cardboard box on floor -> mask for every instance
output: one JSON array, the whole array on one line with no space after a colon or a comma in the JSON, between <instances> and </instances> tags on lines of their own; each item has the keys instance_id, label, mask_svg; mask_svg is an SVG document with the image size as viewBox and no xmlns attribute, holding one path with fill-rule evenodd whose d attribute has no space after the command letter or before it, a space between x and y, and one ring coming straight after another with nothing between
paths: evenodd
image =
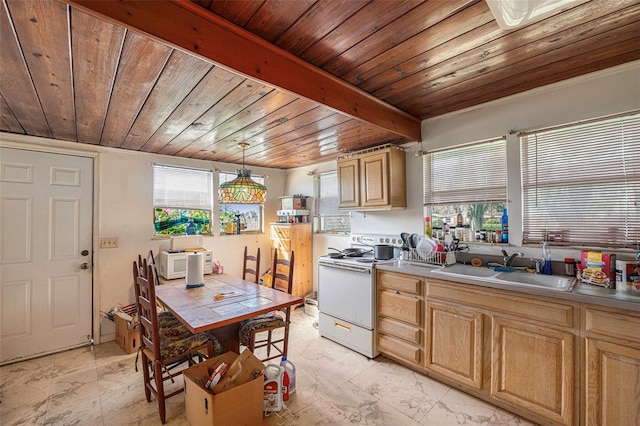
<instances>
[{"instance_id":1,"label":"cardboard box on floor","mask_svg":"<svg viewBox=\"0 0 640 426\"><path fill-rule=\"evenodd\" d=\"M114 313L113 317L116 328L116 342L125 353L129 354L137 351L140 345L140 335L138 322L135 316L133 321L129 321L124 317L119 315L119 313Z\"/></svg>"},{"instance_id":2,"label":"cardboard box on floor","mask_svg":"<svg viewBox=\"0 0 640 426\"><path fill-rule=\"evenodd\" d=\"M185 407L187 420L192 426L211 425L262 425L263 407L263 390L264 380L263 376L264 364L249 351L245 349L240 355L230 352L200 363L188 369L183 372L185 383ZM211 391L205 387L211 373L222 361L231 365L218 384Z\"/></svg>"}]
</instances>

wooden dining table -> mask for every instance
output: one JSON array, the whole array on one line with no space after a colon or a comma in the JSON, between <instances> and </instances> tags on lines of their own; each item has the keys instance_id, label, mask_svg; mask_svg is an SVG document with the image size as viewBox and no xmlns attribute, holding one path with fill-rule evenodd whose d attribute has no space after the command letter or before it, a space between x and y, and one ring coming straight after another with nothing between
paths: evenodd
<instances>
[{"instance_id":1,"label":"wooden dining table","mask_svg":"<svg viewBox=\"0 0 640 426\"><path fill-rule=\"evenodd\" d=\"M175 283L161 284L156 287L156 297L161 304L172 313L193 333L212 331L221 343L223 352L232 351L239 354L239 330L241 321L266 313L288 307L302 304L303 299L278 290L224 274L205 275L204 286L195 288L187 288L184 280Z\"/></svg>"}]
</instances>

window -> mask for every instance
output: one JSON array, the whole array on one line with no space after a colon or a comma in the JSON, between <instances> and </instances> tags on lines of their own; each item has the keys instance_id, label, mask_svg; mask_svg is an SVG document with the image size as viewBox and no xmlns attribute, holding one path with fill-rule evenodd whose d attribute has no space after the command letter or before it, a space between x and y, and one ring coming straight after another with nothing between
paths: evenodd
<instances>
[{"instance_id":1,"label":"window","mask_svg":"<svg viewBox=\"0 0 640 426\"><path fill-rule=\"evenodd\" d=\"M478 231L482 229L492 231L500 229L502 210L505 205L507 192L506 181L506 138L500 138L432 152L424 156L423 162L424 190L424 205L430 209L434 234L445 227L457 225L457 214L462 214L465 235L464 240L473 239L468 237L471 230Z\"/></svg>"},{"instance_id":2,"label":"window","mask_svg":"<svg viewBox=\"0 0 640 426\"><path fill-rule=\"evenodd\" d=\"M350 217L348 213L338 209L339 202L338 195L338 187L337 172L320 173L318 184L318 194L316 206L316 214L319 218L319 225L318 232L339 233L349 234L350 230Z\"/></svg>"},{"instance_id":3,"label":"window","mask_svg":"<svg viewBox=\"0 0 640 426\"><path fill-rule=\"evenodd\" d=\"M259 233L263 232L263 204L243 204L221 203L219 215L220 235L227 235L251 233ZM220 172L219 177L220 183L231 181L238 176L234 173ZM264 178L253 175L250 178L259 183L264 184ZM238 220L240 224L238 233Z\"/></svg>"},{"instance_id":4,"label":"window","mask_svg":"<svg viewBox=\"0 0 640 426\"><path fill-rule=\"evenodd\" d=\"M189 233L194 232L198 234L210 234L210 222L213 198L212 177L212 172L204 170L153 164L153 198L155 235L174 235L187 234L187 225Z\"/></svg>"},{"instance_id":5,"label":"window","mask_svg":"<svg viewBox=\"0 0 640 426\"><path fill-rule=\"evenodd\" d=\"M640 238L640 113L636 113L534 131L520 134L523 195L523 243L549 241L556 245L578 245L619 248L636 248Z\"/></svg>"}]
</instances>

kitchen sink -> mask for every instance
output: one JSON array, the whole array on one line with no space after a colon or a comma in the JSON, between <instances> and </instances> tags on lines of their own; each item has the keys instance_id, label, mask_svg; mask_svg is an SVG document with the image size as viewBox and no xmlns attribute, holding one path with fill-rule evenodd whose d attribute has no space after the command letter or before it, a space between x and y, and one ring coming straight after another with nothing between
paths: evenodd
<instances>
[{"instance_id":1,"label":"kitchen sink","mask_svg":"<svg viewBox=\"0 0 640 426\"><path fill-rule=\"evenodd\" d=\"M499 272L494 278L497 280L506 281L512 283L520 284L564 291L570 291L575 283L575 278L569 278L561 276L545 275L517 272Z\"/></svg>"},{"instance_id":2,"label":"kitchen sink","mask_svg":"<svg viewBox=\"0 0 640 426\"><path fill-rule=\"evenodd\" d=\"M458 275L468 277L472 277L485 278L492 277L496 275L496 273L493 269L485 267L474 267L469 265L459 264L453 264L445 267L433 270L433 272L437 273L441 273L451 275Z\"/></svg>"},{"instance_id":3,"label":"kitchen sink","mask_svg":"<svg viewBox=\"0 0 640 426\"><path fill-rule=\"evenodd\" d=\"M468 278L477 279L499 284L521 285L560 291L570 291L573 287L576 279L560 276L534 274L523 272L497 272L490 268L482 267L475 267L468 265L456 264L432 270L432 273L446 275L453 277Z\"/></svg>"}]
</instances>

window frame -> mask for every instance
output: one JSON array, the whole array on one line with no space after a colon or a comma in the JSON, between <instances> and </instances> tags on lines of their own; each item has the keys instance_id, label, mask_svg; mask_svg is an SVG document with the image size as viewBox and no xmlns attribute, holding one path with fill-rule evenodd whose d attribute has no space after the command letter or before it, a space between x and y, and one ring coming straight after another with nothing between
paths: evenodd
<instances>
[{"instance_id":1,"label":"window frame","mask_svg":"<svg viewBox=\"0 0 640 426\"><path fill-rule=\"evenodd\" d=\"M218 235L221 236L244 235L249 235L251 234L256 235L265 233L264 203L249 204L237 203L226 203L218 202L217 221L219 226ZM240 234L236 232L232 233L223 232L223 227L221 222L223 213L223 206L256 206L260 222L258 230L245 230L241 229ZM228 171L220 170L218 173L218 187L225 182L231 181L237 177L237 173ZM265 176L252 174L250 177L258 183L265 184Z\"/></svg>"},{"instance_id":2,"label":"window frame","mask_svg":"<svg viewBox=\"0 0 640 426\"><path fill-rule=\"evenodd\" d=\"M207 215L208 231L200 235L213 235L212 223L213 213L213 174L212 170L159 163L152 163L152 196L154 231L154 238L169 238L174 235L185 235L176 233L158 233L156 209L165 209L194 212L203 212ZM191 183L185 186L182 182L178 184L174 181L166 182L175 179L190 179ZM202 190L185 191L184 188L194 189L199 188L206 188L206 193ZM188 193L195 194L200 194L199 196L185 197ZM176 192L182 193L183 197L175 197ZM185 226L187 222L181 219ZM162 179L162 187L160 185Z\"/></svg>"},{"instance_id":3,"label":"window frame","mask_svg":"<svg viewBox=\"0 0 640 426\"><path fill-rule=\"evenodd\" d=\"M337 170L318 173L316 177L316 196L314 213L318 217L316 233L327 234L342 234L349 235L351 231L351 213L343 210L339 210L339 189L338 174ZM341 218L348 225L338 229L334 228L328 229L324 228L325 218ZM327 196L323 196L323 192L322 181L329 178L335 178L335 194ZM327 207L326 199L330 205Z\"/></svg>"},{"instance_id":4,"label":"window frame","mask_svg":"<svg viewBox=\"0 0 640 426\"><path fill-rule=\"evenodd\" d=\"M544 241L556 246L622 249L636 249L640 236L640 173L640 121L640 109L619 114L518 133L520 148L520 167L522 190L522 244L539 244ZM623 226L609 226L612 222L612 212L618 212L618 218L623 220ZM562 157L558 165L547 159L554 154ZM602 140L606 140L607 150L601 150ZM546 214L546 226L541 226ZM574 177L571 170L578 170Z\"/></svg>"},{"instance_id":5,"label":"window frame","mask_svg":"<svg viewBox=\"0 0 640 426\"><path fill-rule=\"evenodd\" d=\"M423 198L426 217L431 217L432 236L442 238L449 228L456 226L458 213L462 214L464 228L455 230L456 237L466 242L481 241L481 231L486 231L487 241L493 241L494 231L501 228L500 221L502 210L507 204L507 157L506 136L487 139L431 151L423 155ZM450 171L455 164L455 175ZM482 164L485 166L478 169L477 164ZM444 180L439 176L448 176Z\"/></svg>"}]
</instances>

